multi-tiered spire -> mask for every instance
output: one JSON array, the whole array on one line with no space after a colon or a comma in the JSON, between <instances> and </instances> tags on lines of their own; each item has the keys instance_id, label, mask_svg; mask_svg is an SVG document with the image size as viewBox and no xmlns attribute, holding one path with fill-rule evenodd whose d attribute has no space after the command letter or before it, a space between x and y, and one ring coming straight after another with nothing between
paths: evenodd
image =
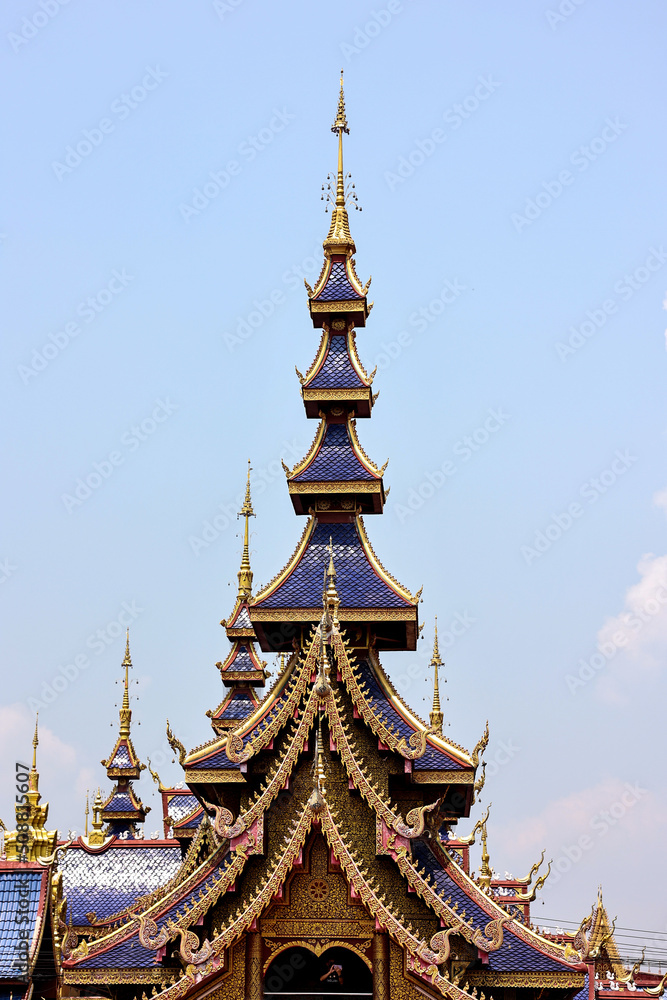
<instances>
[{"instance_id":1,"label":"multi-tiered spire","mask_svg":"<svg viewBox=\"0 0 667 1000\"><path fill-rule=\"evenodd\" d=\"M133 789L132 782L139 779L142 771L146 768L136 753L131 737L132 712L130 708L129 683L129 671L132 667L128 628L126 638L126 647L122 666L124 670L122 703L119 712L119 734L110 756L101 762L106 769L108 778L115 782L114 788L102 806L100 815L109 835L132 837L137 835L137 824L142 824L151 807L145 807Z\"/></svg>"},{"instance_id":2,"label":"multi-tiered spire","mask_svg":"<svg viewBox=\"0 0 667 1000\"><path fill-rule=\"evenodd\" d=\"M305 376L298 373L307 416L321 420L312 445L305 457L286 473L289 493L296 513L310 517L299 546L284 570L249 602L250 615L263 650L289 651L294 641L302 645L320 614L320 578L330 544L339 576L339 620L350 630L355 646L415 650L418 632L417 595L403 587L381 566L368 539L361 515L382 513L386 496L383 479L387 463L380 467L365 454L357 434L356 419L370 417L375 398L371 388L374 373L368 376L356 352L355 326L364 327L370 310L366 298L369 282L363 287L356 274L353 257L356 248L349 229L348 197L354 195L343 165L343 135L349 133L341 74L339 101L332 130L338 138L338 160L330 228L323 245L324 265L314 289L307 285L312 323L323 332L317 355Z\"/></svg>"},{"instance_id":3,"label":"multi-tiered spire","mask_svg":"<svg viewBox=\"0 0 667 1000\"><path fill-rule=\"evenodd\" d=\"M243 548L240 568L238 574L238 588L235 605L231 617L221 622L232 645L225 660L216 664L221 673L223 683L229 690L217 708L206 712L216 733L235 728L258 704L255 688L264 686L266 677L266 662L259 658L255 646L256 635L249 616L248 603L252 597L253 574L250 562L249 533L249 518L255 516L252 505L250 474L252 470L249 459L244 501L238 515L244 518Z\"/></svg>"}]
</instances>

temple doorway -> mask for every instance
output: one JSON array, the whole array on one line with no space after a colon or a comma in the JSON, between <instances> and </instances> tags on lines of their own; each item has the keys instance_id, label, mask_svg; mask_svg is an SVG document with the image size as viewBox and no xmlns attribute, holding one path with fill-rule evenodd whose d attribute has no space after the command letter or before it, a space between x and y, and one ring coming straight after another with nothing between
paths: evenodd
<instances>
[{"instance_id":1,"label":"temple doorway","mask_svg":"<svg viewBox=\"0 0 667 1000\"><path fill-rule=\"evenodd\" d=\"M373 998L372 973L362 958L346 947L335 946L318 955L304 947L294 947L281 952L267 968L264 979L264 997L279 997L283 1000L309 1000L315 1000L332 995L365 998Z\"/></svg>"}]
</instances>

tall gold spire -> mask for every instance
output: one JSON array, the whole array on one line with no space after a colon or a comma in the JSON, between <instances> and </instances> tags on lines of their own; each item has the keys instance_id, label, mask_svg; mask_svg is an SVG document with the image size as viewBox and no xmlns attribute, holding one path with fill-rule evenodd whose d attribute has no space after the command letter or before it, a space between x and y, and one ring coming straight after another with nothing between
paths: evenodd
<instances>
[{"instance_id":1,"label":"tall gold spire","mask_svg":"<svg viewBox=\"0 0 667 1000\"><path fill-rule=\"evenodd\" d=\"M237 599L241 600L250 598L252 593L252 587L253 575L250 564L249 551L249 518L255 515L252 507L250 487L250 475L251 469L250 460L248 460L247 482L244 503L238 515L245 518L243 555L240 569L237 575L239 583Z\"/></svg>"},{"instance_id":2,"label":"tall gold spire","mask_svg":"<svg viewBox=\"0 0 667 1000\"><path fill-rule=\"evenodd\" d=\"M126 634L126 647L124 659L122 665L125 669L124 682L124 689L122 702L122 706L120 710L120 729L119 733L121 738L128 738L130 735L131 714L129 698L129 669L132 665L130 653L129 640L129 627Z\"/></svg>"},{"instance_id":3,"label":"tall gold spire","mask_svg":"<svg viewBox=\"0 0 667 1000\"><path fill-rule=\"evenodd\" d=\"M480 823L482 851L482 863L479 869L479 876L478 881L483 888L489 888L493 877L493 872L489 864L490 858L487 846L487 824L490 808L489 804L486 815Z\"/></svg>"},{"instance_id":4,"label":"tall gold spire","mask_svg":"<svg viewBox=\"0 0 667 1000\"><path fill-rule=\"evenodd\" d=\"M433 653L431 661L431 665L434 669L434 684L433 707L430 716L430 726L442 735L442 731L444 717L441 709L439 691L439 681L438 668L444 665L439 653L437 626L437 615L435 621L435 632Z\"/></svg>"},{"instance_id":5,"label":"tall gold spire","mask_svg":"<svg viewBox=\"0 0 667 1000\"><path fill-rule=\"evenodd\" d=\"M343 166L343 134L350 134L346 116L343 83L343 70L341 69L339 100L336 117L330 131L338 134L338 158L335 205L332 211L331 225L326 239L323 244L324 249L330 253L344 253L355 252L356 248L350 232L345 195L345 178Z\"/></svg>"},{"instance_id":6,"label":"tall gold spire","mask_svg":"<svg viewBox=\"0 0 667 1000\"><path fill-rule=\"evenodd\" d=\"M38 791L38 786L39 776L37 770L37 747L39 743L38 730L38 717L39 713L37 711L36 716L35 729L32 743L33 747L33 753L32 766L29 775L29 791L33 792Z\"/></svg>"}]
</instances>

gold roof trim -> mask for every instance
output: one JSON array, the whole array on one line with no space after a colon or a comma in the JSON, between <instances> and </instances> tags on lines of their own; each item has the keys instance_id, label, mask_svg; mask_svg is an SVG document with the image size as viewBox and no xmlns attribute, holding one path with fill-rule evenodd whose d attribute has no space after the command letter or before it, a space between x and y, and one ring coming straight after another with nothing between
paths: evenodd
<instances>
[{"instance_id":1,"label":"gold roof trim","mask_svg":"<svg viewBox=\"0 0 667 1000\"><path fill-rule=\"evenodd\" d=\"M309 450L303 459L290 470L286 472L286 478L290 485L295 477L304 473L315 460L321 448L329 426L325 418L321 418L319 426ZM382 478L383 469L379 469L366 454L359 441L356 431L356 420L348 415L345 426L346 426L353 453L364 469L378 480Z\"/></svg>"},{"instance_id":2,"label":"gold roof trim","mask_svg":"<svg viewBox=\"0 0 667 1000\"><path fill-rule=\"evenodd\" d=\"M376 667L376 675L383 690L396 709L412 724L417 724L424 729L430 729L426 722L419 717L403 700L394 687L390 679L384 671L382 667L377 653L371 650L371 657ZM436 748L445 751L455 757L468 766L474 768L475 764L471 753L465 748L454 741L447 738L438 732L429 731L429 740Z\"/></svg>"},{"instance_id":3,"label":"gold roof trim","mask_svg":"<svg viewBox=\"0 0 667 1000\"><path fill-rule=\"evenodd\" d=\"M340 621L369 622L388 621L415 621L417 616L416 607L381 609L371 608L339 607L337 616ZM311 608L271 609L257 609L252 613L256 621L287 622L297 621L302 622L309 621L315 623L321 620L321 609Z\"/></svg>"},{"instance_id":4,"label":"gold roof trim","mask_svg":"<svg viewBox=\"0 0 667 1000\"><path fill-rule=\"evenodd\" d=\"M242 763L267 745L296 708L309 679L307 669L308 657L293 656L274 686L260 703L255 711L230 734L223 737L218 737L189 751L185 756L184 766L196 781L197 770L192 765L228 747L228 755L231 759L235 759L229 752L232 746L236 745L264 719L284 692L286 696L283 702L271 723L262 729L252 741L252 747L247 756L238 759L236 763ZM233 744L228 743L233 736Z\"/></svg>"},{"instance_id":5,"label":"gold roof trim","mask_svg":"<svg viewBox=\"0 0 667 1000\"><path fill-rule=\"evenodd\" d=\"M325 302L315 301L311 300L310 305L311 311L315 313L333 313L352 312L356 311L366 314L368 310L365 298L361 299L349 300L333 300Z\"/></svg>"},{"instance_id":6,"label":"gold roof trim","mask_svg":"<svg viewBox=\"0 0 667 1000\"><path fill-rule=\"evenodd\" d=\"M314 359L305 375L300 377L302 389L306 389L309 383L321 369L327 354L329 343L329 328L326 322L323 326L321 339Z\"/></svg>"},{"instance_id":7,"label":"gold roof trim","mask_svg":"<svg viewBox=\"0 0 667 1000\"><path fill-rule=\"evenodd\" d=\"M294 495L320 493L324 494L345 493L382 493L382 487L381 480L377 479L372 481L364 480L332 481L332 480L313 482L290 482L288 486L288 492Z\"/></svg>"},{"instance_id":8,"label":"gold roof trim","mask_svg":"<svg viewBox=\"0 0 667 1000\"><path fill-rule=\"evenodd\" d=\"M362 516L358 515L355 519L364 550L375 572L394 590L408 603L416 606L419 598L418 594L413 595L389 573L384 568L377 557L367 536Z\"/></svg>"},{"instance_id":9,"label":"gold roof trim","mask_svg":"<svg viewBox=\"0 0 667 1000\"><path fill-rule=\"evenodd\" d=\"M356 428L356 418L348 416L347 423L348 431L355 453L366 469L378 479L381 479L387 463L381 468L376 465L366 454L358 439Z\"/></svg>"}]
</instances>

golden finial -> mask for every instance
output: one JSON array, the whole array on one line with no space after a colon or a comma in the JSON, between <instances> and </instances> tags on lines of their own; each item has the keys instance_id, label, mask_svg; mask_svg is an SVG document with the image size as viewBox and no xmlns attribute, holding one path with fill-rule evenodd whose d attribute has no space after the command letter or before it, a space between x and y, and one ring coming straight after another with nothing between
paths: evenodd
<instances>
[{"instance_id":1,"label":"golden finial","mask_svg":"<svg viewBox=\"0 0 667 1000\"><path fill-rule=\"evenodd\" d=\"M308 807L316 816L324 810L325 801L323 793L323 782L324 772L322 754L322 727L321 716L318 712L318 729L316 733L315 740L313 768L313 789L308 800Z\"/></svg>"},{"instance_id":2,"label":"golden finial","mask_svg":"<svg viewBox=\"0 0 667 1000\"><path fill-rule=\"evenodd\" d=\"M346 207L345 184L345 178L343 166L343 133L348 134L349 130L346 117L343 84L343 72L341 69L340 92L336 117L331 129L334 134L338 132L338 160L336 182L335 206L332 211L331 225L326 239L323 244L325 251L344 253L355 252L356 248L349 229L348 213Z\"/></svg>"},{"instance_id":3,"label":"golden finial","mask_svg":"<svg viewBox=\"0 0 667 1000\"><path fill-rule=\"evenodd\" d=\"M86 794L85 817L85 832L84 834L87 839L89 831L88 829L89 807L89 791L87 788Z\"/></svg>"},{"instance_id":4,"label":"golden finial","mask_svg":"<svg viewBox=\"0 0 667 1000\"><path fill-rule=\"evenodd\" d=\"M103 828L103 822L101 818L101 814L103 809L103 802L100 788L98 787L93 803L93 815L92 830L89 836L88 841L89 846L103 846L105 839Z\"/></svg>"},{"instance_id":5,"label":"golden finial","mask_svg":"<svg viewBox=\"0 0 667 1000\"><path fill-rule=\"evenodd\" d=\"M482 849L482 864L479 870L480 874L479 879L480 884L485 888L489 887L493 877L493 873L489 863L490 858L487 847L487 822L490 809L490 804L486 814L480 825Z\"/></svg>"},{"instance_id":6,"label":"golden finial","mask_svg":"<svg viewBox=\"0 0 667 1000\"><path fill-rule=\"evenodd\" d=\"M132 665L130 653L129 638L129 627L126 633L126 647L125 654L122 665L125 669L124 680L124 687L122 705L120 712L120 728L119 732L121 738L129 738L130 734L131 712L129 698L129 669Z\"/></svg>"},{"instance_id":7,"label":"golden finial","mask_svg":"<svg viewBox=\"0 0 667 1000\"><path fill-rule=\"evenodd\" d=\"M434 669L434 685L433 708L430 714L430 721L431 727L441 734L442 734L444 716L441 710L439 691L439 681L438 668L444 665L439 653L437 626L437 615L435 618L435 630L433 654L431 661L431 665Z\"/></svg>"},{"instance_id":8,"label":"golden finial","mask_svg":"<svg viewBox=\"0 0 667 1000\"><path fill-rule=\"evenodd\" d=\"M32 766L29 775L29 791L37 791L38 787L38 782L39 776L37 772L37 747L39 743L38 730L38 717L39 713L37 711L36 716L35 729L32 743L33 747L33 753Z\"/></svg>"},{"instance_id":9,"label":"golden finial","mask_svg":"<svg viewBox=\"0 0 667 1000\"><path fill-rule=\"evenodd\" d=\"M332 537L330 536L329 544L326 549L329 553L329 561L327 570L325 576L325 585L323 597L323 601L327 619L331 619L337 625L337 613L340 603L340 601L337 590L337 580L333 556L333 546ZM330 628L331 622L327 620L327 627Z\"/></svg>"},{"instance_id":10,"label":"golden finial","mask_svg":"<svg viewBox=\"0 0 667 1000\"><path fill-rule=\"evenodd\" d=\"M341 68L340 83L340 91L336 118L330 130L335 133L339 131L342 131L349 135L349 130L346 117L343 81L343 76L344 72Z\"/></svg>"},{"instance_id":11,"label":"golden finial","mask_svg":"<svg viewBox=\"0 0 667 1000\"><path fill-rule=\"evenodd\" d=\"M250 487L250 479L251 465L249 459L248 465L246 489L244 503L238 515L245 517L244 544L241 565L238 575L239 587L237 596L239 600L251 598L253 574L250 566L249 549L249 518L255 515L252 507Z\"/></svg>"}]
</instances>

